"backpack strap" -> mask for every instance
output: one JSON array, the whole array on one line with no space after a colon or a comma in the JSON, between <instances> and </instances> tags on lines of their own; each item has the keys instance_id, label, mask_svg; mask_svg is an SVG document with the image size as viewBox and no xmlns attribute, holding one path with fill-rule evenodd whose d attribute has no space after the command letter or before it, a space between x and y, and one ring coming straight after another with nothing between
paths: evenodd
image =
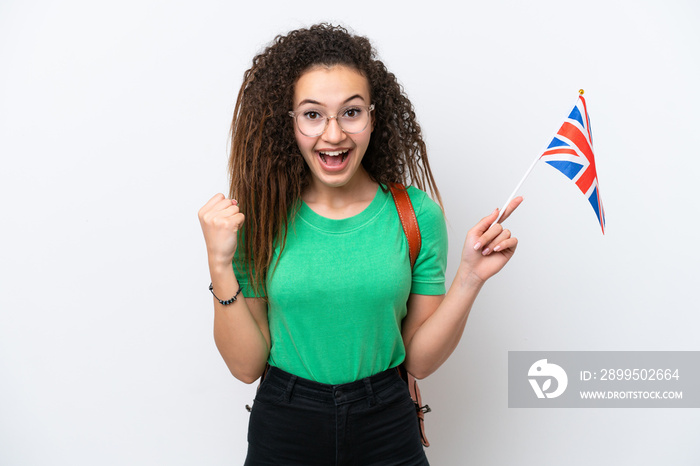
<instances>
[{"instance_id":1,"label":"backpack strap","mask_svg":"<svg viewBox=\"0 0 700 466\"><path fill-rule=\"evenodd\" d=\"M421 247L422 240L419 227L413 206L406 188L402 185L397 183L390 183L388 186L394 199L399 216L409 247L409 255L411 270L414 266ZM421 393L416 380L411 374L407 372L406 367L402 364L398 366L398 373L408 386L410 395L416 408L420 435L422 444L426 447L430 445L425 433L424 418L424 414L431 411L428 405L422 405Z\"/></svg>"},{"instance_id":2,"label":"backpack strap","mask_svg":"<svg viewBox=\"0 0 700 466\"><path fill-rule=\"evenodd\" d=\"M388 186L393 197L403 229L409 245L409 254L411 270L414 266L421 247L421 236L419 226L417 220L407 189L403 185L396 183L390 183Z\"/></svg>"}]
</instances>

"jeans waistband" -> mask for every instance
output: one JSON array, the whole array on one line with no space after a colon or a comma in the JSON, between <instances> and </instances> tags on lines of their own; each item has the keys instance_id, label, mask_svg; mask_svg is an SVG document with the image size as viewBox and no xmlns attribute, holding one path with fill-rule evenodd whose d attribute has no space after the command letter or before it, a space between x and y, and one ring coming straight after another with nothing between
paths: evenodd
<instances>
[{"instance_id":1,"label":"jeans waistband","mask_svg":"<svg viewBox=\"0 0 700 466\"><path fill-rule=\"evenodd\" d=\"M297 396L315 400L325 404L336 405L355 401L367 398L370 404L374 404L374 394L380 391L385 387L401 379L397 368L392 368L369 377L345 384L325 384L299 377L271 365L266 375L263 383L269 383L285 390L287 401L293 396Z\"/></svg>"}]
</instances>

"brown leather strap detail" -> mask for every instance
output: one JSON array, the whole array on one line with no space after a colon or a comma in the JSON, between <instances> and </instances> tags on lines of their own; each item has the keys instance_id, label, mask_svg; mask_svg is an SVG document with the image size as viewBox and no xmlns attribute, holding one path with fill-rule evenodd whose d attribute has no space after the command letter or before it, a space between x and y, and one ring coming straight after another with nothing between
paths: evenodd
<instances>
[{"instance_id":1,"label":"brown leather strap detail","mask_svg":"<svg viewBox=\"0 0 700 466\"><path fill-rule=\"evenodd\" d=\"M409 247L409 254L411 269L414 265L421 248L421 235L416 216L408 193L406 189L403 185L396 183L390 183L388 186L392 194Z\"/></svg>"},{"instance_id":2,"label":"brown leather strap detail","mask_svg":"<svg viewBox=\"0 0 700 466\"><path fill-rule=\"evenodd\" d=\"M419 227L415 213L410 198L406 189L403 185L396 183L391 183L388 186L394 199L399 217L409 246L409 255L411 268L413 269L415 263L421 247L421 236ZM425 433L424 418L424 413L429 412L431 408L427 405L422 405L422 401L420 391L416 380L412 375L407 372L405 367L402 364L397 367L399 374L408 386L410 395L416 408L419 430L422 444L426 447L430 445Z\"/></svg>"},{"instance_id":3,"label":"brown leather strap detail","mask_svg":"<svg viewBox=\"0 0 700 466\"><path fill-rule=\"evenodd\" d=\"M412 375L408 373L403 363L396 368L400 376L407 385L408 387L410 396L413 401L416 410L420 436L422 444L426 447L429 447L430 445L425 432L424 417L424 413L431 412L431 408L427 404L423 406L420 390L416 379Z\"/></svg>"}]
</instances>

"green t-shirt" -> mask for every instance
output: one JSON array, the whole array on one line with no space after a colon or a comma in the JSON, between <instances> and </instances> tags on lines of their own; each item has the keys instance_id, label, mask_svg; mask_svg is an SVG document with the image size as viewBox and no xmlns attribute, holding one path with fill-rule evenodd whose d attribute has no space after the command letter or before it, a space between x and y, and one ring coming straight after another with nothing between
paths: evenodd
<instances>
[{"instance_id":1,"label":"green t-shirt","mask_svg":"<svg viewBox=\"0 0 700 466\"><path fill-rule=\"evenodd\" d=\"M275 250L267 280L268 312L271 340L270 364L300 377L328 384L339 384L361 379L399 365L406 358L401 333L401 323L407 312L406 305L409 294L438 295L445 293L445 273L447 250L447 234L442 210L427 194L411 186L408 190L418 221L422 239L421 249L412 273L409 260L408 246L391 193L378 189L376 196L364 211L350 218L336 220L320 216L303 202L290 227L285 248L276 269L279 247ZM247 282L247 276L237 267L237 275L246 297L254 296Z\"/></svg>"}]
</instances>

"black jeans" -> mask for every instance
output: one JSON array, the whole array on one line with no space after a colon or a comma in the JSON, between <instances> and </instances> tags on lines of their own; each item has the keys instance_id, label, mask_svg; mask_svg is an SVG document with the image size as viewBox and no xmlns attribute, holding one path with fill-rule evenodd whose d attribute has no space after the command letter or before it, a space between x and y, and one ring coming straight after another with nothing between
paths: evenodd
<instances>
[{"instance_id":1,"label":"black jeans","mask_svg":"<svg viewBox=\"0 0 700 466\"><path fill-rule=\"evenodd\" d=\"M420 441L416 411L405 383L395 368L352 383L337 385L327 385L300 378L272 366L258 391L251 413L248 437L248 453L245 465L292 465L317 466L350 465L388 465L423 466L429 464Z\"/></svg>"}]
</instances>

